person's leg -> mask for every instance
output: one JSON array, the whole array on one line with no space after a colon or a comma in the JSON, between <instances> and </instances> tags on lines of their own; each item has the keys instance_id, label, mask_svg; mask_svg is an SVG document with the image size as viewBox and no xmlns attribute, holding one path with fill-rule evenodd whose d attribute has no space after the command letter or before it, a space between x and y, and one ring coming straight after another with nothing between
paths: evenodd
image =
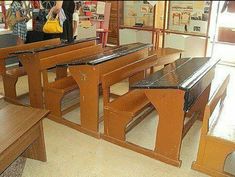
<instances>
[{"instance_id":1,"label":"person's leg","mask_svg":"<svg viewBox=\"0 0 235 177\"><path fill-rule=\"evenodd\" d=\"M69 24L67 19L66 19L63 24L63 33L62 33L60 38L62 39L60 40L67 41L68 41L68 28Z\"/></svg>"},{"instance_id":2,"label":"person's leg","mask_svg":"<svg viewBox=\"0 0 235 177\"><path fill-rule=\"evenodd\" d=\"M61 35L61 39L66 41L68 42L72 42L74 41L73 36L72 20L73 19L66 19L63 24L63 33Z\"/></svg>"},{"instance_id":3,"label":"person's leg","mask_svg":"<svg viewBox=\"0 0 235 177\"><path fill-rule=\"evenodd\" d=\"M68 35L67 33L68 37L67 35L68 39L68 42L73 42L74 40L73 36L73 32L72 19L69 19L68 22Z\"/></svg>"}]
</instances>

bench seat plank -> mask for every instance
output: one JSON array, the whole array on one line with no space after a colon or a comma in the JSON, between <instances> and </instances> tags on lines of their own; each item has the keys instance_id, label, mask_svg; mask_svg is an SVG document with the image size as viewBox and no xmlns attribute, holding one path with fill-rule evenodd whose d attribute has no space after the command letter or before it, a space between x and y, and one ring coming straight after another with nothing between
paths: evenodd
<instances>
[{"instance_id":1,"label":"bench seat plank","mask_svg":"<svg viewBox=\"0 0 235 177\"><path fill-rule=\"evenodd\" d=\"M219 117L210 128L208 134L210 136L212 136L220 138L228 141L235 142L235 120L233 116L230 115L234 115L231 109L227 110L227 107L223 107L224 109L223 108L219 116ZM226 103L226 100L225 101Z\"/></svg>"},{"instance_id":2,"label":"bench seat plank","mask_svg":"<svg viewBox=\"0 0 235 177\"><path fill-rule=\"evenodd\" d=\"M114 112L125 112L130 114L133 116L134 116L140 113L143 108L144 108L150 104L150 101L149 101L144 93L144 91L140 90L133 90L119 97L113 101L107 104L106 109L109 109ZM128 105L126 104L122 104L124 103L128 103Z\"/></svg>"},{"instance_id":3,"label":"bench seat plank","mask_svg":"<svg viewBox=\"0 0 235 177\"><path fill-rule=\"evenodd\" d=\"M78 88L78 86L76 82L73 78L72 76L70 76L62 78L50 83L48 83L48 87L47 85L46 89L57 89L59 91L67 93L68 92L72 91L77 88Z\"/></svg>"}]
</instances>

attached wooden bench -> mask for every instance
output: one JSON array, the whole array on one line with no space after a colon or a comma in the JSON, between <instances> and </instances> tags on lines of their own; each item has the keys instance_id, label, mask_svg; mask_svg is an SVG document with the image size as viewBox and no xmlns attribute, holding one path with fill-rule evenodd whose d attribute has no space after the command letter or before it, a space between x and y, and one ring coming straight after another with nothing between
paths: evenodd
<instances>
[{"instance_id":1,"label":"attached wooden bench","mask_svg":"<svg viewBox=\"0 0 235 177\"><path fill-rule=\"evenodd\" d=\"M235 123L234 119L230 119L228 123L228 117L223 117L223 110L221 113L221 109L223 105L223 102L226 96L227 86L229 82L229 77L228 74L225 78L220 80L222 80L206 106L202 125L200 141L199 148L197 156L197 160L192 164L192 168L212 176L221 177L227 177L232 175L224 172L224 167L225 161L228 155L235 151L235 126L234 128ZM233 116L231 113L229 116Z\"/></svg>"},{"instance_id":2,"label":"attached wooden bench","mask_svg":"<svg viewBox=\"0 0 235 177\"><path fill-rule=\"evenodd\" d=\"M49 110L51 111L51 115L59 117L63 116L62 115L61 102L63 97L67 94L75 90L76 89L78 89L78 86L76 82L72 77L73 76L68 76L50 83L48 83L45 87L44 85L45 101L45 107Z\"/></svg>"},{"instance_id":3,"label":"attached wooden bench","mask_svg":"<svg viewBox=\"0 0 235 177\"><path fill-rule=\"evenodd\" d=\"M138 73L143 72L152 67L157 65L157 59L155 55L153 55L146 58L127 65L106 74L102 76L102 82L104 105L104 136L109 136L113 138L125 141L125 137L126 133L130 130L127 126L135 117L144 111L151 105L143 90L132 90L110 102L110 86L115 84ZM140 119L142 119L154 109L149 108L151 109L147 110L145 115L141 115ZM133 128L136 123L133 123L129 125ZM141 121L137 117L136 121L138 123Z\"/></svg>"},{"instance_id":4,"label":"attached wooden bench","mask_svg":"<svg viewBox=\"0 0 235 177\"><path fill-rule=\"evenodd\" d=\"M10 56L16 56L14 55L9 55L13 52L15 52L23 50L31 50L37 48L39 48L51 45L59 44L60 42L59 38L55 39L54 39L27 44L15 46L3 48L0 49L1 56L0 57L0 72L3 78L3 83L4 89L5 99L11 102L16 102L17 98L16 88L16 84L18 80L18 78L26 75L27 74L23 67L19 67L10 69L6 69L6 60L10 60L9 57Z\"/></svg>"},{"instance_id":5,"label":"attached wooden bench","mask_svg":"<svg viewBox=\"0 0 235 177\"><path fill-rule=\"evenodd\" d=\"M46 153L44 140L42 120L48 113L48 110L43 110L26 107L13 105L8 105L0 110L0 169L0 174L19 156L23 153L26 157L45 162L46 160Z\"/></svg>"}]
</instances>

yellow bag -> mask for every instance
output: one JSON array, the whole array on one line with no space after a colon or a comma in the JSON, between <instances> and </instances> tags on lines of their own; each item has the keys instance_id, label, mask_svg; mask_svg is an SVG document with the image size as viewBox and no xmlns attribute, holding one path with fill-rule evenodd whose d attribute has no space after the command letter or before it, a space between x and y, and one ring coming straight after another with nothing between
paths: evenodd
<instances>
[{"instance_id":1,"label":"yellow bag","mask_svg":"<svg viewBox=\"0 0 235 177\"><path fill-rule=\"evenodd\" d=\"M44 25L43 28L43 32L46 33L63 33L63 28L60 24L58 17L58 16L57 14L56 18L53 19L50 14L47 21Z\"/></svg>"}]
</instances>

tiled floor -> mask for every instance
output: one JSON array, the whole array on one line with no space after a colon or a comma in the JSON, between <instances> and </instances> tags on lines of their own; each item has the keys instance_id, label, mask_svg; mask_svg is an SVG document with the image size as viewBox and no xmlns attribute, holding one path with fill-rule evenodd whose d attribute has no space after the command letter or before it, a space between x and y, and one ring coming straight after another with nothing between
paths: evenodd
<instances>
[{"instance_id":1,"label":"tiled floor","mask_svg":"<svg viewBox=\"0 0 235 177\"><path fill-rule=\"evenodd\" d=\"M112 144L103 140L99 140L86 135L62 125L56 123L45 118L44 125L45 139L48 159L46 163L33 160L27 159L23 175L23 177L112 177L174 177L202 177L207 175L191 170L191 163L196 157L200 132L201 122L197 121L190 130L183 141L181 152L182 165L181 168L177 168L134 152ZM153 112L140 124L127 134L127 140L152 149L155 139L155 133L157 125L157 113ZM235 68L225 67L219 66L218 71L227 71L232 73L231 81L229 85L229 89L227 99L235 102L234 92L235 82ZM74 120L79 122L79 109L76 109L75 111L65 116L69 119ZM22 78L17 86L21 93L27 91L25 87L27 82L26 78ZM126 88L126 83L122 83L115 86L112 90L116 92L125 92ZM235 164L233 160L233 164L228 167L231 171L231 166L234 168ZM231 101L227 101L232 108ZM103 127L101 123L101 128Z\"/></svg>"}]
</instances>

